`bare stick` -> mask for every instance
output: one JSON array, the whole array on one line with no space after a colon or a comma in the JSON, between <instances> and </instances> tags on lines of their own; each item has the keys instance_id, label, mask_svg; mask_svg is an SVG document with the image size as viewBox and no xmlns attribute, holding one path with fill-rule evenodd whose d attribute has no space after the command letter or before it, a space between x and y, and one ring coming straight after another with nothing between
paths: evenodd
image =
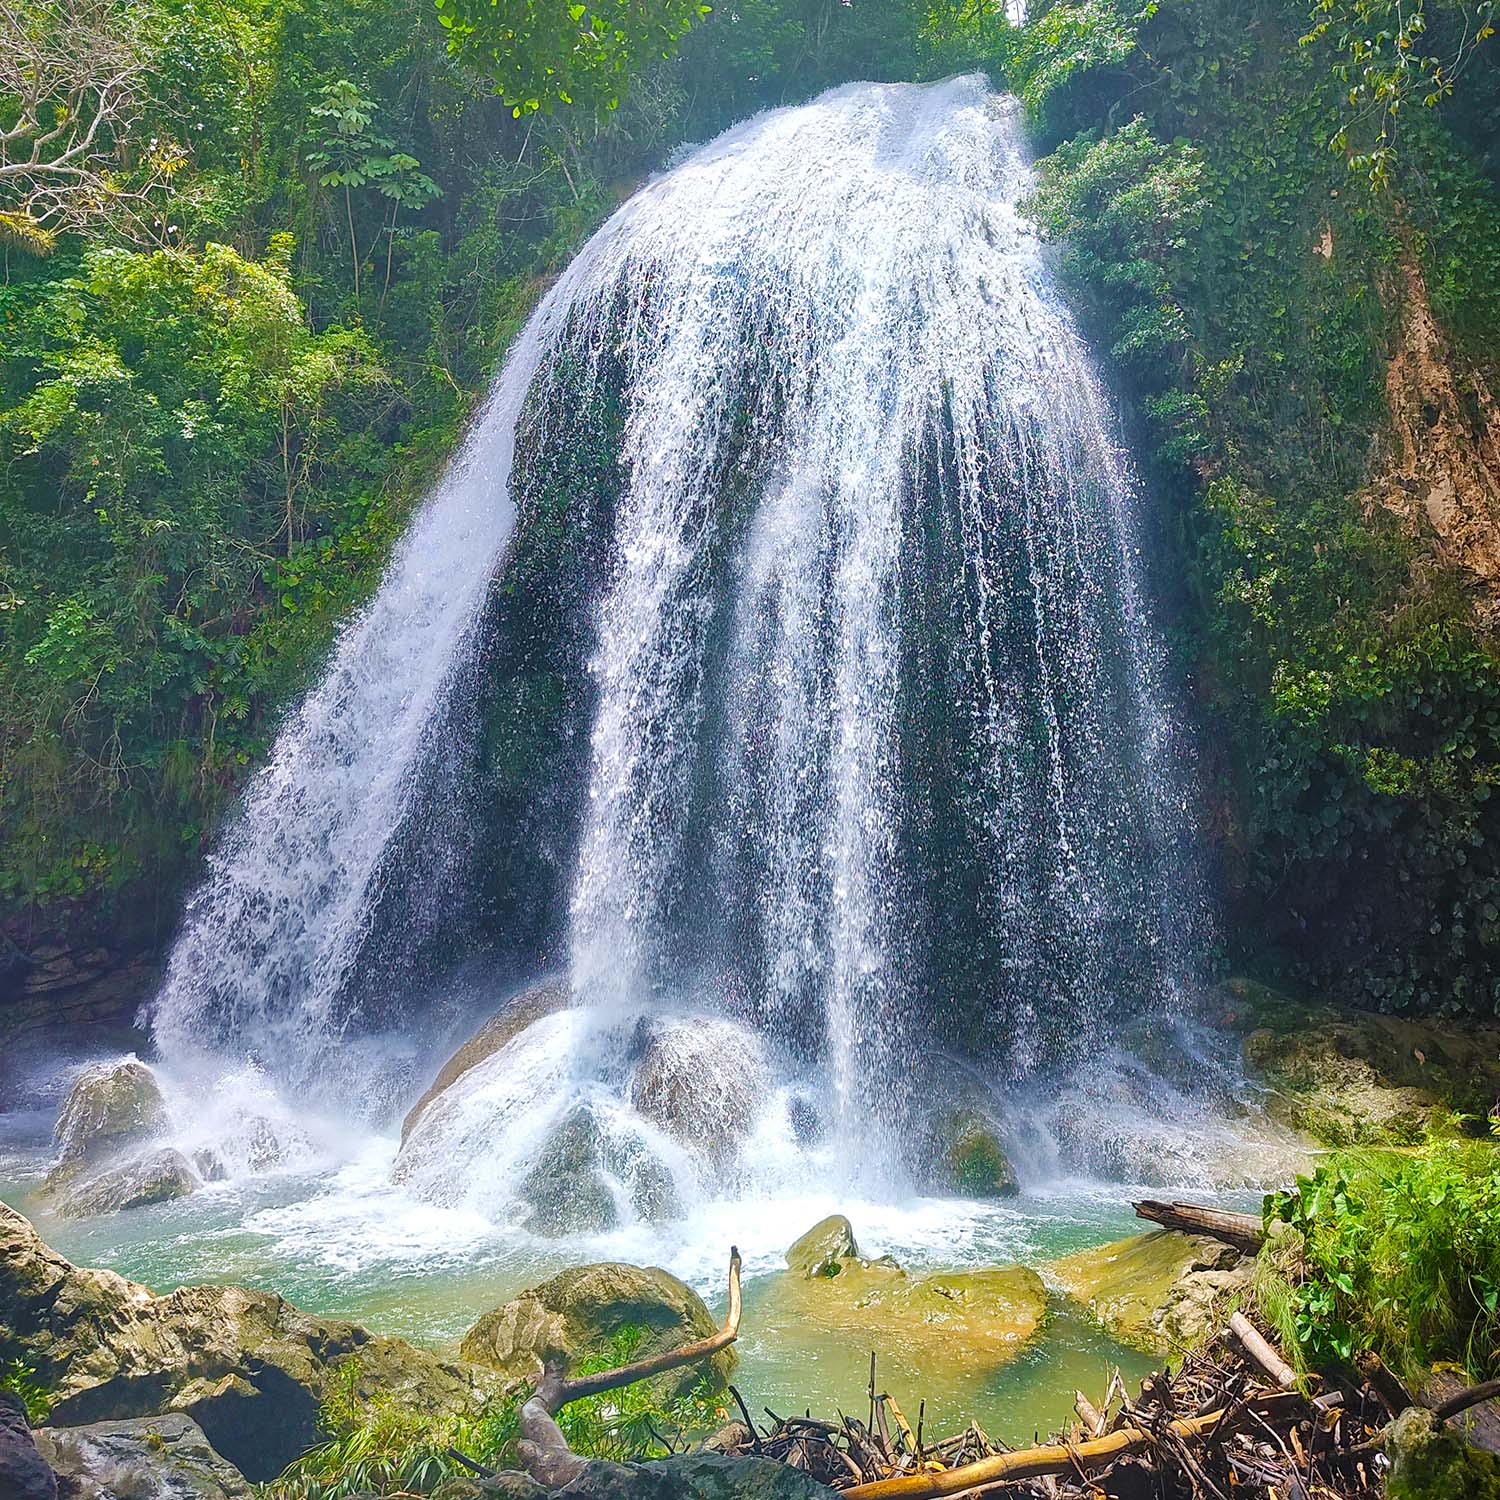
<instances>
[{"instance_id":1,"label":"bare stick","mask_svg":"<svg viewBox=\"0 0 1500 1500\"><path fill-rule=\"evenodd\" d=\"M1446 1420L1484 1401L1500 1396L1500 1380L1491 1380L1456 1393L1434 1409L1434 1417L1439 1420Z\"/></svg>"},{"instance_id":2,"label":"bare stick","mask_svg":"<svg viewBox=\"0 0 1500 1500\"><path fill-rule=\"evenodd\" d=\"M1104 1419L1099 1411L1082 1391L1075 1391L1075 1410L1082 1422L1087 1436L1095 1438L1101 1436L1104 1430Z\"/></svg>"},{"instance_id":3,"label":"bare stick","mask_svg":"<svg viewBox=\"0 0 1500 1500\"><path fill-rule=\"evenodd\" d=\"M1230 1327L1248 1355L1277 1386L1289 1390L1297 1388L1297 1374L1242 1313L1234 1312L1230 1319Z\"/></svg>"}]
</instances>

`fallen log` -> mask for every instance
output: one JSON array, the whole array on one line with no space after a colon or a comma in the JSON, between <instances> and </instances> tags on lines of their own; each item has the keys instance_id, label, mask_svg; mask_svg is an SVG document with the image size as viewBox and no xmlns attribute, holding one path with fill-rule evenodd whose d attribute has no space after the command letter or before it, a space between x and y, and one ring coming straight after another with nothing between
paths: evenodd
<instances>
[{"instance_id":1,"label":"fallen log","mask_svg":"<svg viewBox=\"0 0 1500 1500\"><path fill-rule=\"evenodd\" d=\"M523 1467L541 1484L554 1489L565 1486L578 1476L589 1460L573 1452L554 1417L569 1402L617 1388L711 1357L737 1340L742 1309L740 1278L741 1263L738 1248L732 1248L729 1270L728 1307L724 1324L714 1334L620 1367L586 1376L567 1378L559 1368L547 1368L519 1414L520 1439L517 1450Z\"/></svg>"},{"instance_id":2,"label":"fallen log","mask_svg":"<svg viewBox=\"0 0 1500 1500\"><path fill-rule=\"evenodd\" d=\"M1250 1254L1257 1253L1265 1238L1261 1217L1254 1214L1223 1210L1187 1203L1144 1200L1133 1204L1135 1216L1174 1230L1216 1238Z\"/></svg>"},{"instance_id":3,"label":"fallen log","mask_svg":"<svg viewBox=\"0 0 1500 1500\"><path fill-rule=\"evenodd\" d=\"M843 1500L936 1500L997 1483L1104 1468L1126 1454L1148 1448L1158 1440L1158 1434L1127 1425L1108 1435L1076 1445L1050 1444L998 1454L951 1469L856 1485L841 1492ZM1227 1414L1222 1409L1194 1417L1178 1419L1166 1425L1163 1431L1176 1439L1195 1439L1212 1432Z\"/></svg>"}]
</instances>

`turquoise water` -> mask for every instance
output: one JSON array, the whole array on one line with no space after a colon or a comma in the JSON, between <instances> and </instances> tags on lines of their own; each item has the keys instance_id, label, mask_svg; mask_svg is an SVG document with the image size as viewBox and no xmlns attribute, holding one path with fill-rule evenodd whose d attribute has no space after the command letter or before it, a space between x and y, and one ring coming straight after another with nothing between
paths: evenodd
<instances>
[{"instance_id":1,"label":"turquoise water","mask_svg":"<svg viewBox=\"0 0 1500 1500\"><path fill-rule=\"evenodd\" d=\"M684 1221L557 1243L499 1228L468 1212L440 1209L410 1199L387 1182L395 1140L373 1138L348 1162L320 1173L290 1173L209 1186L180 1202L87 1220L58 1220L36 1198L48 1152L42 1142L13 1139L0 1156L0 1199L33 1218L44 1237L72 1261L112 1268L161 1292L196 1282L234 1283L276 1291L300 1307L450 1350L480 1314L571 1264L610 1258L664 1266L696 1287L716 1310L722 1304L729 1247L738 1244L745 1264L745 1309L736 1382L751 1410L857 1412L865 1406L871 1348L877 1353L878 1379L914 1421L924 1402L930 1435L976 1420L992 1435L1016 1444L1066 1423L1076 1387L1101 1397L1114 1364L1132 1382L1152 1368L1150 1358L1116 1343L1067 1303L1054 1299L1045 1327L1020 1358L998 1369L983 1348L936 1376L883 1343L878 1326L858 1345L757 1325L756 1312L793 1239L830 1211L848 1213L865 1255L891 1254L912 1272L1019 1262L1039 1267L1055 1257L1140 1230L1123 1187L1079 1182L997 1204L920 1198L901 1205L849 1202L813 1193L797 1198L708 1204Z\"/></svg>"}]
</instances>

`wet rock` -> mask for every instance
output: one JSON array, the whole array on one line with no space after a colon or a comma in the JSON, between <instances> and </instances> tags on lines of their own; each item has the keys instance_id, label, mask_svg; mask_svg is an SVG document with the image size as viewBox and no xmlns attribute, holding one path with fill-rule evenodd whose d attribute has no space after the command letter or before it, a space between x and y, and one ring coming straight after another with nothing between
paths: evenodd
<instances>
[{"instance_id":1,"label":"wet rock","mask_svg":"<svg viewBox=\"0 0 1500 1500\"><path fill-rule=\"evenodd\" d=\"M1451 1132L1454 1112L1483 1119L1500 1099L1500 1026L1380 1015L1294 1001L1247 980L1231 981L1222 989L1225 1015L1244 1030L1243 1049L1246 1066L1266 1087L1266 1109L1274 1118L1329 1145L1413 1144L1432 1132Z\"/></svg>"},{"instance_id":2,"label":"wet rock","mask_svg":"<svg viewBox=\"0 0 1500 1500\"><path fill-rule=\"evenodd\" d=\"M1431 1412L1412 1406L1396 1419L1384 1447L1392 1465L1386 1489L1390 1500L1500 1500L1500 1456L1467 1444L1461 1434L1436 1421Z\"/></svg>"},{"instance_id":3,"label":"wet rock","mask_svg":"<svg viewBox=\"0 0 1500 1500\"><path fill-rule=\"evenodd\" d=\"M36 1433L37 1445L59 1477L70 1500L237 1500L251 1500L252 1490L242 1474L213 1449L199 1425L183 1414L170 1412L155 1416L101 1422L75 1427L42 1429Z\"/></svg>"},{"instance_id":4,"label":"wet rock","mask_svg":"<svg viewBox=\"0 0 1500 1500\"><path fill-rule=\"evenodd\" d=\"M37 1449L22 1403L12 1392L0 1390L0 1495L9 1500L57 1500L58 1489L55 1474Z\"/></svg>"},{"instance_id":5,"label":"wet rock","mask_svg":"<svg viewBox=\"0 0 1500 1500\"><path fill-rule=\"evenodd\" d=\"M676 1184L668 1168L657 1158L642 1151L627 1164L623 1174L628 1185L633 1206L639 1218L647 1222L661 1222L681 1217L682 1205Z\"/></svg>"},{"instance_id":6,"label":"wet rock","mask_svg":"<svg viewBox=\"0 0 1500 1500\"><path fill-rule=\"evenodd\" d=\"M1249 1289L1254 1261L1218 1240L1163 1230L1130 1237L1073 1254L1053 1262L1047 1269L1049 1280L1087 1307L1090 1314L1117 1339L1153 1353L1169 1354L1193 1347L1212 1336Z\"/></svg>"},{"instance_id":7,"label":"wet rock","mask_svg":"<svg viewBox=\"0 0 1500 1500\"><path fill-rule=\"evenodd\" d=\"M549 1363L562 1363L571 1369L585 1359L609 1353L617 1333L628 1326L644 1330L645 1338L633 1357L643 1358L715 1332L718 1325L697 1293L662 1268L602 1263L570 1269L484 1315L464 1336L459 1350L463 1359L491 1367L512 1380L533 1378ZM711 1361L657 1377L660 1388L665 1394L686 1394L706 1372L717 1389L726 1385L738 1358L732 1349L716 1354Z\"/></svg>"},{"instance_id":8,"label":"wet rock","mask_svg":"<svg viewBox=\"0 0 1500 1500\"><path fill-rule=\"evenodd\" d=\"M53 1394L52 1420L66 1427L177 1410L198 1422L214 1448L253 1481L271 1479L319 1436L319 1404L352 1356L356 1364L355 1392L366 1400L377 1393L433 1411L463 1410L497 1385L490 1372L445 1361L399 1339L374 1336L359 1326L307 1314L271 1293L232 1287L185 1287L162 1297L112 1272L74 1267L44 1243L26 1219L0 1203L0 1361L23 1359Z\"/></svg>"},{"instance_id":9,"label":"wet rock","mask_svg":"<svg viewBox=\"0 0 1500 1500\"><path fill-rule=\"evenodd\" d=\"M631 1100L638 1113L684 1145L720 1163L733 1159L767 1095L767 1077L757 1038L736 1022L702 1016L685 1019L651 1022L631 1085Z\"/></svg>"},{"instance_id":10,"label":"wet rock","mask_svg":"<svg viewBox=\"0 0 1500 1500\"><path fill-rule=\"evenodd\" d=\"M64 1103L54 1133L59 1162L47 1181L52 1187L76 1175L86 1163L101 1162L164 1132L170 1125L165 1103L153 1072L137 1059L86 1069L74 1083Z\"/></svg>"},{"instance_id":11,"label":"wet rock","mask_svg":"<svg viewBox=\"0 0 1500 1500\"><path fill-rule=\"evenodd\" d=\"M791 1343L803 1342L820 1360L830 1347L843 1346L851 1362L886 1349L939 1380L997 1369L1022 1353L1045 1322L1048 1298L1045 1285L1033 1271L1016 1265L913 1276L887 1256L869 1262L858 1257L848 1221L836 1215L800 1238L788 1253L789 1271L768 1284L754 1308L758 1326L775 1329Z\"/></svg>"},{"instance_id":12,"label":"wet rock","mask_svg":"<svg viewBox=\"0 0 1500 1500\"><path fill-rule=\"evenodd\" d=\"M203 1182L214 1183L226 1180L229 1173L219 1152L211 1148L205 1148L194 1152L192 1159L194 1168Z\"/></svg>"},{"instance_id":13,"label":"wet rock","mask_svg":"<svg viewBox=\"0 0 1500 1500\"><path fill-rule=\"evenodd\" d=\"M456 1477L443 1481L432 1493L432 1500L548 1500L553 1492L521 1471L506 1470L487 1477Z\"/></svg>"},{"instance_id":14,"label":"wet rock","mask_svg":"<svg viewBox=\"0 0 1500 1500\"><path fill-rule=\"evenodd\" d=\"M800 1471L772 1460L748 1456L694 1453L637 1464L619 1464L602 1461L591 1462L575 1480L554 1494L557 1500L831 1500L835 1492Z\"/></svg>"},{"instance_id":15,"label":"wet rock","mask_svg":"<svg viewBox=\"0 0 1500 1500\"><path fill-rule=\"evenodd\" d=\"M487 1059L538 1020L566 1006L571 998L566 981L552 980L534 986L513 997L447 1059L431 1084L403 1120L401 1140L403 1145L430 1103L473 1067Z\"/></svg>"},{"instance_id":16,"label":"wet rock","mask_svg":"<svg viewBox=\"0 0 1500 1500\"><path fill-rule=\"evenodd\" d=\"M843 1215L830 1215L801 1236L785 1253L789 1271L802 1278L827 1277L839 1274L845 1261L858 1261L859 1254L851 1222Z\"/></svg>"},{"instance_id":17,"label":"wet rock","mask_svg":"<svg viewBox=\"0 0 1500 1500\"><path fill-rule=\"evenodd\" d=\"M61 1190L54 1203L55 1210L61 1217L76 1218L115 1212L174 1200L191 1194L200 1184L185 1156L173 1149L165 1149L137 1159L126 1161L82 1181L74 1182Z\"/></svg>"},{"instance_id":18,"label":"wet rock","mask_svg":"<svg viewBox=\"0 0 1500 1500\"><path fill-rule=\"evenodd\" d=\"M590 1108L579 1104L552 1130L537 1159L520 1185L520 1196L529 1208L525 1226L535 1233L549 1237L601 1233L615 1226L619 1218L615 1199L600 1170L600 1132Z\"/></svg>"},{"instance_id":19,"label":"wet rock","mask_svg":"<svg viewBox=\"0 0 1500 1500\"><path fill-rule=\"evenodd\" d=\"M938 1158L940 1170L937 1185L965 1197L989 1199L1015 1195L1019 1189L1013 1169L990 1121L976 1111L961 1111L947 1118L943 1134L946 1141Z\"/></svg>"}]
</instances>

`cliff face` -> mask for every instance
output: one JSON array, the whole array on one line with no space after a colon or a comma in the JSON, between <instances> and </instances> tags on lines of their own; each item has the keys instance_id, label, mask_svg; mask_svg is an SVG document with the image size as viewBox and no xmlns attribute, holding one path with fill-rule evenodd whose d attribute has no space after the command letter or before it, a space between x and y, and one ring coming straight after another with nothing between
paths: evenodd
<instances>
[{"instance_id":1,"label":"cliff face","mask_svg":"<svg viewBox=\"0 0 1500 1500\"><path fill-rule=\"evenodd\" d=\"M1475 582L1474 602L1482 618L1492 623L1500 613L1500 408L1484 371L1459 353L1435 316L1421 263L1409 247L1401 259L1391 296L1398 310L1395 344L1386 368L1384 385L1390 425L1383 446L1383 466L1369 489L1372 498L1401 518L1418 542L1430 545L1441 563L1461 570Z\"/></svg>"}]
</instances>

